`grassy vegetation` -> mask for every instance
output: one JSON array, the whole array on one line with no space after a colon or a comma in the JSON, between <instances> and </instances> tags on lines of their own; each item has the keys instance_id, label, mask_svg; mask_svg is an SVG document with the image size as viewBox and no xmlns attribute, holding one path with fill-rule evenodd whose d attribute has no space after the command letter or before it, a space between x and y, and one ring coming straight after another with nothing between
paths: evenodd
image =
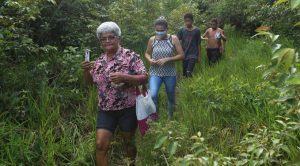
<instances>
[{"instance_id":1,"label":"grassy vegetation","mask_svg":"<svg viewBox=\"0 0 300 166\"><path fill-rule=\"evenodd\" d=\"M143 55L148 37L154 34L153 21L162 14L169 22L169 32L175 34L183 24L182 15L191 11L195 17L195 23L203 33L210 19L216 17L221 19L221 26L228 24L235 26L236 30L230 27L225 27L226 34L229 38L224 59L212 68L207 66L204 49L202 63L197 65L194 77L190 79L179 78L176 98L177 104L174 121L167 121L166 94L161 89L160 98L160 120L156 123L152 123L151 130L145 137L141 137L138 132L136 141L138 148L137 165L294 165L300 165L300 115L300 99L299 29L295 24L299 25L299 0L281 1L251 0L246 1L234 0L170 0L166 1L154 0L127 0L99 1L83 0L61 1L6 0L1 3L0 54L0 166L5 165L95 165L95 124L97 108L97 92L95 87L86 87L83 81L80 66L86 48L92 49L91 56L93 60L102 52L94 32L101 22L113 20L122 28L122 45L132 49ZM119 136L117 132L110 153L112 165L126 165ZM263 26L258 33L266 35L252 39L248 36L259 26ZM181 74L181 63L177 63L179 76ZM281 35L277 41L278 36L263 30L270 29L271 32ZM280 49L274 52L274 48Z\"/></svg>"},{"instance_id":2,"label":"grassy vegetation","mask_svg":"<svg viewBox=\"0 0 300 166\"><path fill-rule=\"evenodd\" d=\"M161 109L159 122L152 125L151 132L142 138L137 132L137 140L138 152L137 165L160 165L173 164L180 161L185 155L191 153L191 149L194 145L190 137L200 131L204 140L201 145L206 154L218 161L223 161L225 156L237 158L242 151L244 146L241 142L249 132L259 132L261 128L279 129L276 116L283 114L281 105L272 104L270 101L278 96L278 92L274 90L262 78L263 71L256 68L261 64L268 64L271 55L270 48L260 40L250 39L235 32L230 28L226 29L230 40L227 45L225 58L217 65L213 67L207 67L204 55L202 65L197 65L194 77L190 79L180 79L177 94L177 109L175 113L175 121L171 122L166 119L166 96L162 92L160 96L160 105ZM86 88L81 80L81 71L75 66L80 64L78 58L78 64L72 64L79 70L74 72L78 80L66 85L45 85L35 97L25 91L18 94L22 108L18 108L19 113L1 112L0 117L0 165L93 165L95 161L95 123L97 107L96 103L96 89L92 87ZM122 157L122 147L117 134L111 149L111 164L116 165L125 165L127 160ZM288 139L285 145L289 147L290 152L285 152L281 157L289 162L296 160L299 150L296 146L299 140ZM164 134L170 142L164 143L161 147L154 149L155 145ZM166 146L178 146L173 155L167 155ZM270 150L266 148L265 153Z\"/></svg>"},{"instance_id":3,"label":"grassy vegetation","mask_svg":"<svg viewBox=\"0 0 300 166\"><path fill-rule=\"evenodd\" d=\"M173 164L177 165L184 155L196 153L193 149L195 145L190 138L198 132L201 132L201 140L199 146L203 146L198 155L205 157L212 162L195 162L194 165L202 164L213 165L215 161L222 165L235 165L244 162L245 165L259 163L263 161L263 163L283 164L289 161L290 164L299 159L299 151L296 146L299 140L287 139L293 141L284 143L292 150L289 152L283 152L284 156L281 162L279 157L277 163L268 159L273 157L266 155L255 156L247 148L256 143L247 137L249 133L254 133L261 136L260 131L265 128L279 132L281 131L277 122L279 115L284 115L284 109L282 105L275 104L271 101L278 97L279 92L273 89L262 77L264 71L257 67L262 64L268 64L271 57L271 52L269 47L260 40L253 40L238 34L229 29L229 41L227 45L225 58L217 65L209 68L204 62L197 67L194 77L190 79L184 79L180 80L178 88L177 105L177 110L175 114L175 122L170 122L165 118L166 110L161 112L162 117L159 123L152 126L152 131L144 138L139 140L139 165L164 165ZM263 143L254 148L259 148L264 147L261 153L267 153L273 150L280 154L280 149L274 150L275 146L265 147ZM247 153L254 156L248 160L244 160L240 156L244 148ZM178 143L176 154L170 154L169 150L173 146ZM270 133L270 142L277 137ZM268 136L264 135L259 139L268 139ZM154 145L161 144L160 148L155 149ZM161 100L165 101L165 95L161 95ZM299 133L296 129L296 138L299 138ZM162 103L161 107L166 108L166 104ZM248 140L251 144L245 144ZM162 141L165 137L167 141Z\"/></svg>"}]
</instances>

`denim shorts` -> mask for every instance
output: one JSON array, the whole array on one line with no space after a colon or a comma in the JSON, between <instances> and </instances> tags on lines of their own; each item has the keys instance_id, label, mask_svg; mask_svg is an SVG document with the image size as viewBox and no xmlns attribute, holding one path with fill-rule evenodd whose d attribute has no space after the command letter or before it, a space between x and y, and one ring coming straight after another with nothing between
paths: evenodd
<instances>
[{"instance_id":1,"label":"denim shorts","mask_svg":"<svg viewBox=\"0 0 300 166\"><path fill-rule=\"evenodd\" d=\"M135 107L130 107L132 108L126 108L122 110L114 111L107 111L99 110L98 112L96 126L97 129L104 129L108 130L113 133L114 133L117 127L119 127L120 130L124 132L131 132L137 129L137 122L136 111Z\"/></svg>"}]
</instances>

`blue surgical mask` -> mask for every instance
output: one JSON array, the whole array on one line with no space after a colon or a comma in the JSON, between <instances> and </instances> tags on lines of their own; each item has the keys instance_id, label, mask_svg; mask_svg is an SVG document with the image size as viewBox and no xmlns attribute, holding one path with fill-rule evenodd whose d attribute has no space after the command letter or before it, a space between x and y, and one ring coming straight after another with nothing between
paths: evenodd
<instances>
[{"instance_id":1,"label":"blue surgical mask","mask_svg":"<svg viewBox=\"0 0 300 166\"><path fill-rule=\"evenodd\" d=\"M165 36L167 32L165 31L156 31L156 35L160 37Z\"/></svg>"}]
</instances>

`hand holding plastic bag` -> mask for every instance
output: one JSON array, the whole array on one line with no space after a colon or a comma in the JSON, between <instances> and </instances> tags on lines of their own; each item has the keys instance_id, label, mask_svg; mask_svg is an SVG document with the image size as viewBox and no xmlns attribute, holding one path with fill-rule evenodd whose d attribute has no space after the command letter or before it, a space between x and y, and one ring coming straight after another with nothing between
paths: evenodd
<instances>
[{"instance_id":1,"label":"hand holding plastic bag","mask_svg":"<svg viewBox=\"0 0 300 166\"><path fill-rule=\"evenodd\" d=\"M138 95L136 99L136 112L138 123L139 128L142 135L144 135L149 128L148 124L146 123L150 120L157 120L158 116L156 112L156 107L152 99L149 91L148 90L145 96L142 94Z\"/></svg>"}]
</instances>

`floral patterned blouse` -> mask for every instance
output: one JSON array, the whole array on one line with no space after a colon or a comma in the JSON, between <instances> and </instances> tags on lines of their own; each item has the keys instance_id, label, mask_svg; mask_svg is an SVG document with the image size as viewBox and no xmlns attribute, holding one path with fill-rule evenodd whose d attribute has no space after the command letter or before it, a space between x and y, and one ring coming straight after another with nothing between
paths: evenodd
<instances>
[{"instance_id":1,"label":"floral patterned blouse","mask_svg":"<svg viewBox=\"0 0 300 166\"><path fill-rule=\"evenodd\" d=\"M143 63L138 54L130 50L120 47L118 51L114 56L114 57L109 60L106 54L102 54L95 62L90 72L92 76L94 82L96 83L98 91L98 105L100 110L107 111L112 111L121 110L127 108L134 107L136 102L136 87L127 85L126 84L117 86L111 82L109 76L111 73L120 72L129 74L133 75L137 75L146 74L146 69Z\"/></svg>"}]
</instances>

